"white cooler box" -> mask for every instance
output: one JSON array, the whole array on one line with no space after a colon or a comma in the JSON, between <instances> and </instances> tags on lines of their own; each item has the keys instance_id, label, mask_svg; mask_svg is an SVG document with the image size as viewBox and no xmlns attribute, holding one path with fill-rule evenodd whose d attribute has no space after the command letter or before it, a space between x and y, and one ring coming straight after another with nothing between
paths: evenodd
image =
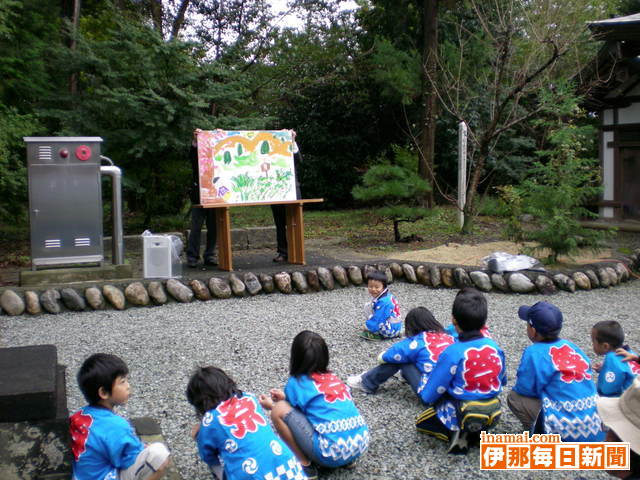
<instances>
[{"instance_id":1,"label":"white cooler box","mask_svg":"<svg viewBox=\"0 0 640 480\"><path fill-rule=\"evenodd\" d=\"M167 235L143 235L143 247L144 261L143 270L144 278L178 278L182 276L182 264L179 255L181 253L182 243L179 237ZM173 246L174 238L177 239L178 245ZM174 248L178 250L176 253L173 252Z\"/></svg>"}]
</instances>

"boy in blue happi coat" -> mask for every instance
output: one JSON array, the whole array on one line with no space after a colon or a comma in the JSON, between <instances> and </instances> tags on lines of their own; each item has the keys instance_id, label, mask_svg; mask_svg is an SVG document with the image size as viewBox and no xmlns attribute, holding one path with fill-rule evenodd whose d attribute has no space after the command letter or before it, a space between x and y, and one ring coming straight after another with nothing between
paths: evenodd
<instances>
[{"instance_id":1,"label":"boy in blue happi coat","mask_svg":"<svg viewBox=\"0 0 640 480\"><path fill-rule=\"evenodd\" d=\"M80 389L89 404L76 412L70 417L70 430L72 454L73 480L157 480L163 476L169 464L169 451L163 443L153 443L145 446L135 434L131 425L122 417L113 412L114 407L125 404L129 397L128 368L124 361L115 355L99 353L91 356L84 361L77 376Z\"/></svg>"},{"instance_id":2,"label":"boy in blue happi coat","mask_svg":"<svg viewBox=\"0 0 640 480\"><path fill-rule=\"evenodd\" d=\"M360 336L368 340L381 340L395 338L400 336L402 326L399 305L396 299L391 293L388 288L386 275L378 270L367 274L367 288L372 300L366 304L367 318L364 331L360 332Z\"/></svg>"},{"instance_id":3,"label":"boy in blue happi coat","mask_svg":"<svg viewBox=\"0 0 640 480\"><path fill-rule=\"evenodd\" d=\"M524 430L532 430L536 433L548 433L559 434L563 441L578 442L596 442L604 439L600 418L596 409L597 394L589 359L581 349L568 340L559 338L563 320L562 314L557 307L547 302L539 302L531 306L523 306L518 310L519 317L527 322L527 336L534 343L524 350L518 370L516 383L508 397L508 405L514 414L522 423Z\"/></svg>"},{"instance_id":4,"label":"boy in blue happi coat","mask_svg":"<svg viewBox=\"0 0 640 480\"><path fill-rule=\"evenodd\" d=\"M624 344L624 333L620 324L616 321L602 321L597 323L592 327L591 336L594 352L599 355L604 355L604 361L594 365L593 369L599 372L597 387L597 391L600 396L613 397L620 396L633 382L635 378L640 372L640 366L634 362L625 362L622 357L616 354L617 348L622 348L630 353L635 354Z\"/></svg>"},{"instance_id":5,"label":"boy in blue happi coat","mask_svg":"<svg viewBox=\"0 0 640 480\"><path fill-rule=\"evenodd\" d=\"M447 347L441 354L425 386L419 394L421 399L428 407L417 417L416 426L418 430L449 442L448 453L463 454L468 452L469 441L474 442L478 440L480 430L487 430L496 424L501 413L498 396L506 382L506 367L504 354L495 341L484 336L481 331L486 322L488 309L486 300L482 293L472 288L463 288L457 295L454 301L452 311L452 320L459 335L458 341Z\"/></svg>"}]
</instances>

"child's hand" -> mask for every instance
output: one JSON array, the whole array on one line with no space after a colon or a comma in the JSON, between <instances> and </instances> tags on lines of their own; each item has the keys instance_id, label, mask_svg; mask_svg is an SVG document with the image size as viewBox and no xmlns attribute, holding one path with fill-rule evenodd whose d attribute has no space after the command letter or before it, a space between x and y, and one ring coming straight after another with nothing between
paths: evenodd
<instances>
[{"instance_id":1,"label":"child's hand","mask_svg":"<svg viewBox=\"0 0 640 480\"><path fill-rule=\"evenodd\" d=\"M600 361L596 362L592 365L592 367L593 371L598 372L600 372L602 368L603 363Z\"/></svg>"},{"instance_id":2,"label":"child's hand","mask_svg":"<svg viewBox=\"0 0 640 480\"><path fill-rule=\"evenodd\" d=\"M195 440L199 432L201 424L199 423L193 426L191 430L191 438Z\"/></svg>"},{"instance_id":3,"label":"child's hand","mask_svg":"<svg viewBox=\"0 0 640 480\"><path fill-rule=\"evenodd\" d=\"M258 398L260 405L266 410L271 410L273 407L274 402L271 397L265 394L260 394Z\"/></svg>"},{"instance_id":4,"label":"child's hand","mask_svg":"<svg viewBox=\"0 0 640 480\"><path fill-rule=\"evenodd\" d=\"M286 396L282 389L270 389L270 394L271 398L274 402L286 400Z\"/></svg>"},{"instance_id":5,"label":"child's hand","mask_svg":"<svg viewBox=\"0 0 640 480\"><path fill-rule=\"evenodd\" d=\"M628 362L633 361L637 362L639 361L639 357L638 356L633 354L622 348L618 348L617 350L616 348L616 355L624 357L622 362Z\"/></svg>"}]
</instances>

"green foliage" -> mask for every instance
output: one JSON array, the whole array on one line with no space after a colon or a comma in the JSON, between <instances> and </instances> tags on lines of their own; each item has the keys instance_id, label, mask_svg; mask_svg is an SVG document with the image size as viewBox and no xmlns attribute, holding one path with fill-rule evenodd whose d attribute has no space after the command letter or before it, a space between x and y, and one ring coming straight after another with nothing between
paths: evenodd
<instances>
[{"instance_id":1,"label":"green foliage","mask_svg":"<svg viewBox=\"0 0 640 480\"><path fill-rule=\"evenodd\" d=\"M594 126L580 123L583 113L579 108L579 99L560 86L555 95L560 101L549 107L552 118L539 121L549 128L548 148L537 151L539 159L532 164L530 174L520 186L502 190L504 200L512 209L510 225L512 235L539 244L530 251L537 252L549 248L548 262L555 263L559 255L572 255L580 248L587 247L596 252L602 247L602 242L611 232L586 228L580 225L580 219L598 216L586 208L585 204L597 197L600 190L598 160L587 155L592 150L591 145L596 139ZM519 217L520 212L532 214L539 227L532 230L524 230L514 219Z\"/></svg>"},{"instance_id":2,"label":"green foliage","mask_svg":"<svg viewBox=\"0 0 640 480\"><path fill-rule=\"evenodd\" d=\"M390 41L386 39L380 39L376 41L375 48L371 61L373 68L371 74L372 78L381 89L381 95L386 101L398 102L404 105L410 104L420 95L421 87L421 61L419 52L412 50L405 51L398 48Z\"/></svg>"},{"instance_id":3,"label":"green foliage","mask_svg":"<svg viewBox=\"0 0 640 480\"><path fill-rule=\"evenodd\" d=\"M362 184L353 188L352 193L355 199L377 205L378 207L377 215L382 218L392 220L394 224L394 234L396 242L401 240L398 226L400 222L414 222L424 217L427 213L425 209L417 206L417 199L430 190L428 183L417 174L417 155L394 145L395 165L385 161L372 166L363 177Z\"/></svg>"}]
</instances>

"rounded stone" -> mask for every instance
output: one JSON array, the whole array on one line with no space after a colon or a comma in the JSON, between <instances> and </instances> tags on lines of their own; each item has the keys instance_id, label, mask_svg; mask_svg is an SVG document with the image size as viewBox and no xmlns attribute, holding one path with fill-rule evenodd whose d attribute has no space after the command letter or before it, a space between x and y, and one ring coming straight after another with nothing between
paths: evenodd
<instances>
[{"instance_id":1,"label":"rounded stone","mask_svg":"<svg viewBox=\"0 0 640 480\"><path fill-rule=\"evenodd\" d=\"M589 279L591 286L591 288L599 288L600 286L600 282L598 277L595 272L591 269L588 269L583 272Z\"/></svg>"},{"instance_id":2,"label":"rounded stone","mask_svg":"<svg viewBox=\"0 0 640 480\"><path fill-rule=\"evenodd\" d=\"M387 282L390 286L394 281L394 277L392 272L389 266L385 264L378 264L377 267L378 271L379 271L385 274L387 278Z\"/></svg>"},{"instance_id":3,"label":"rounded stone","mask_svg":"<svg viewBox=\"0 0 640 480\"><path fill-rule=\"evenodd\" d=\"M417 282L423 285L430 285L429 271L428 268L424 265L419 265L415 270Z\"/></svg>"},{"instance_id":4,"label":"rounded stone","mask_svg":"<svg viewBox=\"0 0 640 480\"><path fill-rule=\"evenodd\" d=\"M268 294L274 292L275 288L274 282L272 276L264 273L260 273L258 277L260 282L262 286L263 291Z\"/></svg>"},{"instance_id":5,"label":"rounded stone","mask_svg":"<svg viewBox=\"0 0 640 480\"><path fill-rule=\"evenodd\" d=\"M571 278L566 275L562 273L558 273L553 276L553 282L561 289L573 293L575 292L576 288L575 282Z\"/></svg>"},{"instance_id":6,"label":"rounded stone","mask_svg":"<svg viewBox=\"0 0 640 480\"><path fill-rule=\"evenodd\" d=\"M473 283L476 288L484 292L488 292L492 290L492 285L490 277L485 273L481 271L473 271L469 273L469 277Z\"/></svg>"},{"instance_id":7,"label":"rounded stone","mask_svg":"<svg viewBox=\"0 0 640 480\"><path fill-rule=\"evenodd\" d=\"M104 309L106 305L104 299L103 295L99 288L95 287L89 287L85 289L84 294L88 304L94 310L99 310Z\"/></svg>"},{"instance_id":8,"label":"rounded stone","mask_svg":"<svg viewBox=\"0 0 640 480\"><path fill-rule=\"evenodd\" d=\"M571 276L576 285L576 287L582 290L591 290L591 283L589 277L584 273L579 271L575 271Z\"/></svg>"},{"instance_id":9,"label":"rounded stone","mask_svg":"<svg viewBox=\"0 0 640 480\"><path fill-rule=\"evenodd\" d=\"M29 314L36 315L42 313L42 310L37 293L33 291L25 291L24 296L25 294L25 302L26 310Z\"/></svg>"},{"instance_id":10,"label":"rounded stone","mask_svg":"<svg viewBox=\"0 0 640 480\"><path fill-rule=\"evenodd\" d=\"M0 305L5 312L9 315L13 316L17 315L21 315L25 310L25 303L23 299L16 293L13 290L7 289L0 296Z\"/></svg>"},{"instance_id":11,"label":"rounded stone","mask_svg":"<svg viewBox=\"0 0 640 480\"><path fill-rule=\"evenodd\" d=\"M148 285L147 289L150 297L155 304L162 305L167 303L168 299L162 283L158 281L151 281Z\"/></svg>"},{"instance_id":12,"label":"rounded stone","mask_svg":"<svg viewBox=\"0 0 640 480\"><path fill-rule=\"evenodd\" d=\"M208 283L209 288L213 295L217 298L223 299L230 298L232 294L231 288L229 284L226 280L216 277L211 277Z\"/></svg>"},{"instance_id":13,"label":"rounded stone","mask_svg":"<svg viewBox=\"0 0 640 480\"><path fill-rule=\"evenodd\" d=\"M140 306L147 306L150 302L150 298L146 288L141 282L133 282L126 287L124 291L125 298L133 305Z\"/></svg>"},{"instance_id":14,"label":"rounded stone","mask_svg":"<svg viewBox=\"0 0 640 480\"><path fill-rule=\"evenodd\" d=\"M613 286L620 284L618 276L614 268L610 267L606 267L605 269L609 276L612 287Z\"/></svg>"},{"instance_id":15,"label":"rounded stone","mask_svg":"<svg viewBox=\"0 0 640 480\"><path fill-rule=\"evenodd\" d=\"M442 284L440 270L437 265L432 265L430 266L429 267L429 274L431 285L433 288L437 288Z\"/></svg>"},{"instance_id":16,"label":"rounded stone","mask_svg":"<svg viewBox=\"0 0 640 480\"><path fill-rule=\"evenodd\" d=\"M393 262L389 264L389 267L394 278L399 279L397 278L402 278L402 277L404 273L404 268L397 263Z\"/></svg>"},{"instance_id":17,"label":"rounded stone","mask_svg":"<svg viewBox=\"0 0 640 480\"><path fill-rule=\"evenodd\" d=\"M253 296L257 294L262 290L262 286L259 281L255 274L251 272L248 272L243 275L243 280L247 290L249 294Z\"/></svg>"},{"instance_id":18,"label":"rounded stone","mask_svg":"<svg viewBox=\"0 0 640 480\"><path fill-rule=\"evenodd\" d=\"M455 282L459 288L470 287L472 284L468 274L465 269L461 267L458 267L453 270L453 275Z\"/></svg>"},{"instance_id":19,"label":"rounded stone","mask_svg":"<svg viewBox=\"0 0 640 480\"><path fill-rule=\"evenodd\" d=\"M61 307L59 301L61 297L59 292L55 289L48 289L40 295L40 303L43 309L44 310L49 313L56 314L60 313Z\"/></svg>"},{"instance_id":20,"label":"rounded stone","mask_svg":"<svg viewBox=\"0 0 640 480\"><path fill-rule=\"evenodd\" d=\"M596 271L600 285L603 288L607 288L612 285L611 284L611 280L608 273L605 268L598 268Z\"/></svg>"},{"instance_id":21,"label":"rounded stone","mask_svg":"<svg viewBox=\"0 0 640 480\"><path fill-rule=\"evenodd\" d=\"M123 292L118 288L112 285L104 285L102 288L102 292L105 298L110 302L112 306L118 310L123 310L125 307L125 298Z\"/></svg>"},{"instance_id":22,"label":"rounded stone","mask_svg":"<svg viewBox=\"0 0 640 480\"><path fill-rule=\"evenodd\" d=\"M64 304L69 310L74 311L83 311L86 307L86 303L85 299L72 288L65 288L61 290L61 298Z\"/></svg>"},{"instance_id":23,"label":"rounded stone","mask_svg":"<svg viewBox=\"0 0 640 480\"><path fill-rule=\"evenodd\" d=\"M613 267L618 276L619 282L624 282L628 281L629 277L629 271L627 267L627 266L622 263L616 263Z\"/></svg>"},{"instance_id":24,"label":"rounded stone","mask_svg":"<svg viewBox=\"0 0 640 480\"><path fill-rule=\"evenodd\" d=\"M405 278L408 283L417 283L417 278L416 273L414 268L411 264L405 263L400 267L402 267L402 271Z\"/></svg>"},{"instance_id":25,"label":"rounded stone","mask_svg":"<svg viewBox=\"0 0 640 480\"><path fill-rule=\"evenodd\" d=\"M546 275L540 273L536 278L534 283L539 292L545 295L549 295L557 293L557 288L553 280Z\"/></svg>"},{"instance_id":26,"label":"rounded stone","mask_svg":"<svg viewBox=\"0 0 640 480\"><path fill-rule=\"evenodd\" d=\"M204 282L198 279L194 279L189 282L189 285L194 294L195 298L202 301L207 301L212 299L211 293Z\"/></svg>"},{"instance_id":27,"label":"rounded stone","mask_svg":"<svg viewBox=\"0 0 640 480\"><path fill-rule=\"evenodd\" d=\"M167 280L166 287L169 294L176 300L182 303L188 303L192 301L194 294L192 290L177 279L172 278Z\"/></svg>"},{"instance_id":28,"label":"rounded stone","mask_svg":"<svg viewBox=\"0 0 640 480\"><path fill-rule=\"evenodd\" d=\"M509 287L503 275L498 273L492 273L490 276L492 285L498 290L502 292L509 292Z\"/></svg>"},{"instance_id":29,"label":"rounded stone","mask_svg":"<svg viewBox=\"0 0 640 480\"><path fill-rule=\"evenodd\" d=\"M337 265L332 268L332 273L335 280L341 287L345 287L349 285L348 275L344 267L340 266L341 265Z\"/></svg>"},{"instance_id":30,"label":"rounded stone","mask_svg":"<svg viewBox=\"0 0 640 480\"><path fill-rule=\"evenodd\" d=\"M302 272L296 271L291 274L291 279L293 286L298 293L304 294L309 291L309 287L306 280L306 276Z\"/></svg>"},{"instance_id":31,"label":"rounded stone","mask_svg":"<svg viewBox=\"0 0 640 480\"><path fill-rule=\"evenodd\" d=\"M234 295L239 297L243 297L247 295L247 290L245 284L238 278L236 274L232 273L228 277L231 288Z\"/></svg>"},{"instance_id":32,"label":"rounded stone","mask_svg":"<svg viewBox=\"0 0 640 480\"><path fill-rule=\"evenodd\" d=\"M316 291L316 292L321 290L320 280L319 279L318 273L314 270L310 270L306 272L307 279L307 283L309 287L310 290Z\"/></svg>"},{"instance_id":33,"label":"rounded stone","mask_svg":"<svg viewBox=\"0 0 640 480\"><path fill-rule=\"evenodd\" d=\"M378 270L376 266L366 264L363 268L363 276L364 282L367 282L367 279L370 273L371 273Z\"/></svg>"},{"instance_id":34,"label":"rounded stone","mask_svg":"<svg viewBox=\"0 0 640 480\"><path fill-rule=\"evenodd\" d=\"M327 290L332 290L335 288L335 284L333 276L331 272L327 268L323 267L318 267L317 271L320 282L323 288Z\"/></svg>"},{"instance_id":35,"label":"rounded stone","mask_svg":"<svg viewBox=\"0 0 640 480\"><path fill-rule=\"evenodd\" d=\"M289 294L292 293L292 288L291 279L290 275L286 272L279 272L274 275L274 282L279 291L285 294Z\"/></svg>"},{"instance_id":36,"label":"rounded stone","mask_svg":"<svg viewBox=\"0 0 640 480\"><path fill-rule=\"evenodd\" d=\"M516 272L509 275L507 282L511 290L517 293L528 293L532 292L535 288L535 286L527 276L521 273Z\"/></svg>"},{"instance_id":37,"label":"rounded stone","mask_svg":"<svg viewBox=\"0 0 640 480\"><path fill-rule=\"evenodd\" d=\"M442 267L440 270L441 280L443 285L448 288L451 288L455 286L455 283L452 269L446 267Z\"/></svg>"},{"instance_id":38,"label":"rounded stone","mask_svg":"<svg viewBox=\"0 0 640 480\"><path fill-rule=\"evenodd\" d=\"M361 268L357 266L352 265L347 268L347 270L350 282L355 285L358 286L363 284L363 279L362 272Z\"/></svg>"}]
</instances>

